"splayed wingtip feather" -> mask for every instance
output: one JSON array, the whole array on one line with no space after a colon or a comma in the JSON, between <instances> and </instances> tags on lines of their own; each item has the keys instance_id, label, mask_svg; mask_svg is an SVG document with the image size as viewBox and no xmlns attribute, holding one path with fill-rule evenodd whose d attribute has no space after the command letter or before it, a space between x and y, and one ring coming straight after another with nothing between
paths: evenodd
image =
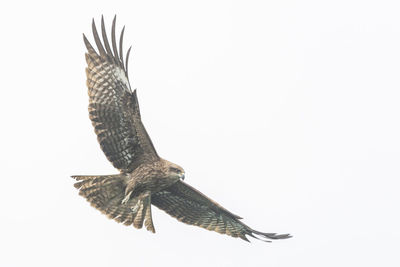
<instances>
[{"instance_id":1,"label":"splayed wingtip feather","mask_svg":"<svg viewBox=\"0 0 400 267\"><path fill-rule=\"evenodd\" d=\"M99 36L97 30L94 20L92 22L92 28L93 34L95 41L97 47L101 56L104 57L106 56L106 52L101 41Z\"/></svg>"},{"instance_id":2,"label":"splayed wingtip feather","mask_svg":"<svg viewBox=\"0 0 400 267\"><path fill-rule=\"evenodd\" d=\"M124 26L121 31L120 38L119 47L119 51L120 55L119 53L120 60L122 64L122 67L124 67L123 51L123 38L124 34L125 26Z\"/></svg>"},{"instance_id":3,"label":"splayed wingtip feather","mask_svg":"<svg viewBox=\"0 0 400 267\"><path fill-rule=\"evenodd\" d=\"M107 52L110 56L112 58L113 58L113 54L110 47L107 36L105 26L104 19L103 15L101 19L101 24L102 36L104 45Z\"/></svg>"}]
</instances>

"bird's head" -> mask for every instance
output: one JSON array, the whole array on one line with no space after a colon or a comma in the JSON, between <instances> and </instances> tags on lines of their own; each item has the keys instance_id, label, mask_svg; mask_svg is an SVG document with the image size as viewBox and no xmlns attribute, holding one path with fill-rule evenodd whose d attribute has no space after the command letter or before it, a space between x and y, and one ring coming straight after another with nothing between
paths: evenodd
<instances>
[{"instance_id":1,"label":"bird's head","mask_svg":"<svg viewBox=\"0 0 400 267\"><path fill-rule=\"evenodd\" d=\"M178 180L184 180L185 176L185 173L182 167L181 167L176 164L169 162L168 161L166 165L168 176L171 178Z\"/></svg>"}]
</instances>

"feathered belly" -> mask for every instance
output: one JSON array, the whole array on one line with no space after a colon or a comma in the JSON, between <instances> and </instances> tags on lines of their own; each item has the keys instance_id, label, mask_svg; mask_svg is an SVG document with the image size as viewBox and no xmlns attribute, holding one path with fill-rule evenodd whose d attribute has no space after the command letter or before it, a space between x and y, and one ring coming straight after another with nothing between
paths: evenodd
<instances>
[{"instance_id":1,"label":"feathered belly","mask_svg":"<svg viewBox=\"0 0 400 267\"><path fill-rule=\"evenodd\" d=\"M162 177L153 177L149 178L149 177L146 179L138 179L135 184L134 193L139 193L147 191L150 191L152 194L161 191L177 182L179 179L166 178Z\"/></svg>"}]
</instances>

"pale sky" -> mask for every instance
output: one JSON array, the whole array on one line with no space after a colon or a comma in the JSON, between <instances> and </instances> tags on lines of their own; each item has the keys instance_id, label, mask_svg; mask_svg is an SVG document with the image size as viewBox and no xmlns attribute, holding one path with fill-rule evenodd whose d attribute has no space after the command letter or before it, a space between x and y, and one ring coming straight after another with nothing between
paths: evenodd
<instances>
[{"instance_id":1,"label":"pale sky","mask_svg":"<svg viewBox=\"0 0 400 267\"><path fill-rule=\"evenodd\" d=\"M0 266L308 266L399 266L400 212L400 138L400 3L396 1L79 1L63 2L38 0L0 3L2 95L0 109L2 128L0 141L2 173L0 192ZM77 194L70 175L113 174L117 172L102 153L88 117L83 32L92 40L91 19L99 23L102 13L109 30L113 16L117 13L117 29L125 25L125 49L132 45L129 72L132 88L137 88L142 118L160 156L182 166L186 172L186 181L234 213L243 217L246 224L259 231L293 234L294 238L267 243L252 239L251 243L181 223L154 207L153 218L157 234L122 225L108 219Z\"/></svg>"}]
</instances>

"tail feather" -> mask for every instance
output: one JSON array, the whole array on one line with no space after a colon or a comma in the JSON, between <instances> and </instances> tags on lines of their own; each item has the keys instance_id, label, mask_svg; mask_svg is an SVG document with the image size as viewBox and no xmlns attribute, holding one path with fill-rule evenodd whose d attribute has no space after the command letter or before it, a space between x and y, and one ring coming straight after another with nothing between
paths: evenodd
<instances>
[{"instance_id":1,"label":"tail feather","mask_svg":"<svg viewBox=\"0 0 400 267\"><path fill-rule=\"evenodd\" d=\"M144 205L142 202L138 209L135 217L133 223L134 227L138 229L141 229L143 225L144 219Z\"/></svg>"},{"instance_id":2,"label":"tail feather","mask_svg":"<svg viewBox=\"0 0 400 267\"><path fill-rule=\"evenodd\" d=\"M128 226L133 224L134 219L136 214L132 212L131 212L127 214L126 219L122 222L123 224Z\"/></svg>"},{"instance_id":3,"label":"tail feather","mask_svg":"<svg viewBox=\"0 0 400 267\"><path fill-rule=\"evenodd\" d=\"M139 207L135 217L134 218L133 223L134 227L140 229L142 228L144 223L147 230L152 232L155 233L155 229L152 221L151 208L151 195L145 193L139 197L140 199L140 207Z\"/></svg>"},{"instance_id":4,"label":"tail feather","mask_svg":"<svg viewBox=\"0 0 400 267\"><path fill-rule=\"evenodd\" d=\"M84 197L90 202L92 206L104 212L110 201L124 195L124 181L122 175L108 175L106 176L73 176L78 182L73 185L79 190L79 194Z\"/></svg>"},{"instance_id":5,"label":"tail feather","mask_svg":"<svg viewBox=\"0 0 400 267\"><path fill-rule=\"evenodd\" d=\"M147 230L152 232L155 233L155 229L152 221L151 204L151 196L147 197L149 198L146 198L147 203L146 205L145 222L145 226Z\"/></svg>"},{"instance_id":6,"label":"tail feather","mask_svg":"<svg viewBox=\"0 0 400 267\"><path fill-rule=\"evenodd\" d=\"M154 233L155 232L152 220L151 213L150 194L144 194L130 198L128 202L124 204L121 203L125 196L126 180L126 176L120 174L118 175L94 176L71 176L78 181L78 182L73 185L79 190L79 194L87 199L93 207L99 210L109 218L125 225L133 225L137 228L142 228L144 222L148 230Z\"/></svg>"}]
</instances>

